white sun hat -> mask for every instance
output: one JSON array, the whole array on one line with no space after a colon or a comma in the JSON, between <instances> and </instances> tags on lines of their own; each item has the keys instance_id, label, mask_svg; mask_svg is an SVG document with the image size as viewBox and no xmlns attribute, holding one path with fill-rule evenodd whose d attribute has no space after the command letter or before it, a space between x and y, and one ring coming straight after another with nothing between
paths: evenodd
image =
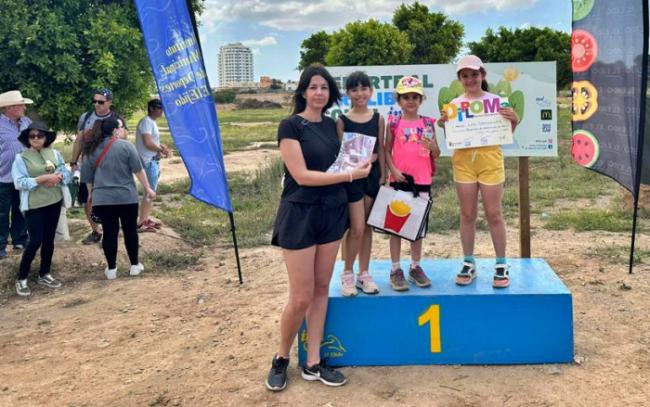
<instances>
[{"instance_id":1,"label":"white sun hat","mask_svg":"<svg viewBox=\"0 0 650 407\"><path fill-rule=\"evenodd\" d=\"M17 105L34 104L33 100L23 97L20 91L16 90L0 93L0 108L10 106Z\"/></svg>"}]
</instances>

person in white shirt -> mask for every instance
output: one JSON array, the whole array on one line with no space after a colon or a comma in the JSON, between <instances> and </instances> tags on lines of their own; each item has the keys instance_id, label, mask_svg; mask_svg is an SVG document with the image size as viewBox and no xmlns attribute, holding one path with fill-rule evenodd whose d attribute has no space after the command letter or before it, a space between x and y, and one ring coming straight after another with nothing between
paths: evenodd
<instances>
[{"instance_id":1,"label":"person in white shirt","mask_svg":"<svg viewBox=\"0 0 650 407\"><path fill-rule=\"evenodd\" d=\"M136 148L141 159L151 188L156 192L160 173L160 157L169 157L169 151L167 147L160 143L160 134L155 120L163 116L163 107L162 102L158 99L153 99L148 102L148 114L138 123L136 131ZM152 201L145 195L142 200L138 230L148 232L155 232L160 227L160 223L154 221L149 218L152 206Z\"/></svg>"}]
</instances>

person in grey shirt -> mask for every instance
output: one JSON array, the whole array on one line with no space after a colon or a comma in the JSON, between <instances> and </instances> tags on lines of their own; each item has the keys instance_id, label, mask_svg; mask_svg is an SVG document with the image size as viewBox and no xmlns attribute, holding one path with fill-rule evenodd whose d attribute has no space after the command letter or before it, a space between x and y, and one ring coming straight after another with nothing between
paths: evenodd
<instances>
[{"instance_id":1,"label":"person in grey shirt","mask_svg":"<svg viewBox=\"0 0 650 407\"><path fill-rule=\"evenodd\" d=\"M92 131L94 123L98 120L102 120L117 115L111 109L112 106L113 94L111 90L106 88L102 88L94 91L92 102L95 109L84 113L79 118L77 125L77 136L74 143L73 148L72 160L70 164L73 172L77 170L79 161L82 157L83 147L86 141L92 137ZM92 205L88 198L89 197L87 185L82 182L79 186L79 191L77 199L82 206L83 204L86 217L91 227L91 233L81 242L84 244L91 244L100 242L102 237L102 233L100 225L94 222L91 217L91 211Z\"/></svg>"},{"instance_id":2,"label":"person in grey shirt","mask_svg":"<svg viewBox=\"0 0 650 407\"><path fill-rule=\"evenodd\" d=\"M151 201L157 195L150 186L135 147L129 142L123 139L125 134L123 120L115 117L110 117L100 121L94 125L92 138L85 143L83 152L85 157L81 170L81 181L88 185L90 200L92 204L92 213L100 219L104 231L102 246L107 262L105 275L109 280L117 277L117 254L119 229L121 225L127 252L131 265L129 273L132 277L139 274L145 269L138 259L139 241L137 230L138 204L138 195L133 176L134 174L143 186L146 195Z\"/></svg>"}]
</instances>

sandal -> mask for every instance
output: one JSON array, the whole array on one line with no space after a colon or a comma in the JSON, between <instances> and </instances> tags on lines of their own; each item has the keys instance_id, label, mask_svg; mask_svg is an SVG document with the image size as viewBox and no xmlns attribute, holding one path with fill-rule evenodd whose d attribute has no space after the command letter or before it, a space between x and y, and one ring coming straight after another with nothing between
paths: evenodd
<instances>
[{"instance_id":1,"label":"sandal","mask_svg":"<svg viewBox=\"0 0 650 407\"><path fill-rule=\"evenodd\" d=\"M460 272L456 275L456 279L455 281L457 285L465 286L470 284L473 282L477 275L476 271L475 264L471 262L464 261L463 266Z\"/></svg>"},{"instance_id":2,"label":"sandal","mask_svg":"<svg viewBox=\"0 0 650 407\"><path fill-rule=\"evenodd\" d=\"M150 232L154 233L158 230L156 228L145 222L144 222L139 225L138 226L137 230L139 233L144 232Z\"/></svg>"},{"instance_id":3,"label":"sandal","mask_svg":"<svg viewBox=\"0 0 650 407\"><path fill-rule=\"evenodd\" d=\"M504 264L499 264L495 266L495 271L493 279L493 288L505 288L509 286L510 282L509 275L508 266Z\"/></svg>"}]
</instances>

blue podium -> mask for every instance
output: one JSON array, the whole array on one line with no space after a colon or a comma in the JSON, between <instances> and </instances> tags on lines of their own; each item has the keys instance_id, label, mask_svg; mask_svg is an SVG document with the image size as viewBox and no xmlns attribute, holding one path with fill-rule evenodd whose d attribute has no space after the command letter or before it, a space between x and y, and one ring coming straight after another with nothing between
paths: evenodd
<instances>
[{"instance_id":1,"label":"blue podium","mask_svg":"<svg viewBox=\"0 0 650 407\"><path fill-rule=\"evenodd\" d=\"M469 286L456 286L454 279L461 266L461 260L422 260L421 265L432 281L432 287L419 288L414 285L406 292L394 292L389 285L390 260L376 260L371 263L371 272L380 289L378 295L366 295L361 292L355 297L342 297L340 293L340 277L343 266L342 262L337 262L330 287L329 307L320 354L333 366L446 364L512 364L569 363L573 361L573 325L571 293L543 259L509 259L511 283L506 289L492 289L494 259L477 259L478 278ZM306 357L306 333L304 323L298 334L299 350L299 364L304 365ZM408 270L408 262L402 262L403 269Z\"/></svg>"}]
</instances>

